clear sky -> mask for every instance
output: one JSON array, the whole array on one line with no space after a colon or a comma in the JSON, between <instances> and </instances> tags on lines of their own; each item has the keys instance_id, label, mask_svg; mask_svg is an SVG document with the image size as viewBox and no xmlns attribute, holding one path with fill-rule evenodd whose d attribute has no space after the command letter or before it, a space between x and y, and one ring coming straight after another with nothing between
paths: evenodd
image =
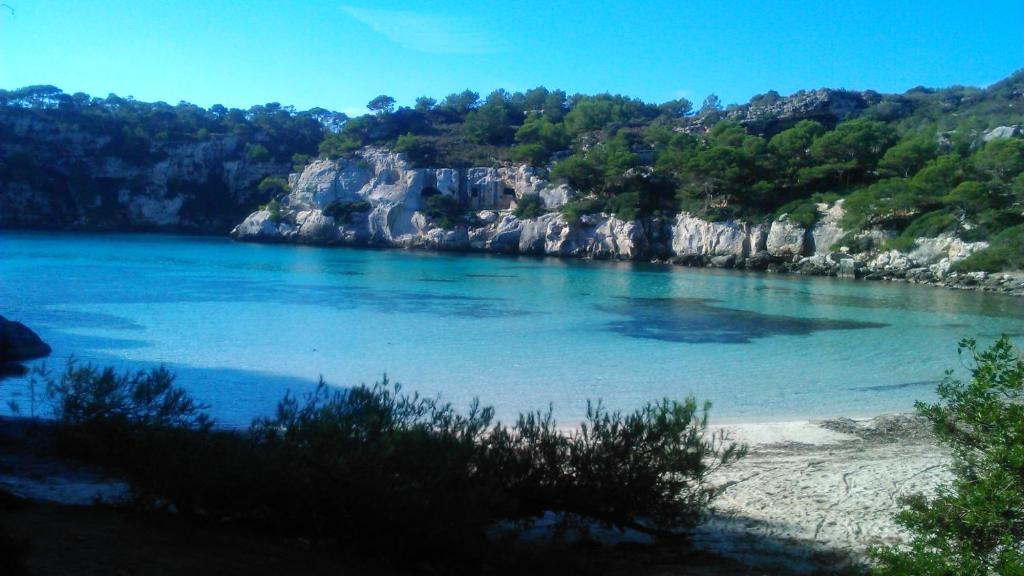
<instances>
[{"instance_id":1,"label":"clear sky","mask_svg":"<svg viewBox=\"0 0 1024 576\"><path fill-rule=\"evenodd\" d=\"M10 89L32 84L53 84L67 91L103 96L111 92L140 99L242 107L274 101L302 109L318 106L350 113L363 113L365 103L377 94L387 94L410 106L418 95L438 97L470 87L484 95L496 87L521 90L539 85L584 93L610 91L659 102L683 96L699 104L708 93L717 93L725 103L742 102L771 88L785 95L802 88L835 87L900 92L915 86L987 85L1024 66L1024 0L832 1L693 2L684 0L560 2L556 0L437 0L429 2L222 0L4 0L14 13L0 7L0 87Z\"/></svg>"}]
</instances>

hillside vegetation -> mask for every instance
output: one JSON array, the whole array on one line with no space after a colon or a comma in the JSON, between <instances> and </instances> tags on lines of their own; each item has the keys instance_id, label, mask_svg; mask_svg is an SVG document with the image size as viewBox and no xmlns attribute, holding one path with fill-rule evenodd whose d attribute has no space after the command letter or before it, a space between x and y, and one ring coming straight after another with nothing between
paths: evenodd
<instances>
[{"instance_id":1,"label":"hillside vegetation","mask_svg":"<svg viewBox=\"0 0 1024 576\"><path fill-rule=\"evenodd\" d=\"M992 240L994 247L965 264L986 270L1021 266L1020 249L1024 232L1024 140L1018 126L1024 122L1024 70L986 89L957 87L941 90L916 88L901 95L823 90L783 97L773 92L756 96L747 104L723 108L716 97L710 95L699 109L683 99L657 105L620 95L570 95L540 87L520 94L497 90L483 99L470 90L441 99L419 98L414 108L394 108L394 100L382 95L369 104L372 113L350 120L339 132L330 134L318 148L323 156L342 157L366 145L382 145L403 152L417 165L464 166L519 162L549 167L553 180L567 182L584 195L561 209L573 220L582 213L612 212L624 219L667 216L684 210L714 221L739 218L757 221L786 213L800 225L811 226L818 216L813 203L846 199L843 226L855 251L875 247L868 240L853 242L861 230L881 228L901 234L887 247L908 249L916 237L951 232L966 240Z\"/></svg>"},{"instance_id":2,"label":"hillside vegetation","mask_svg":"<svg viewBox=\"0 0 1024 576\"><path fill-rule=\"evenodd\" d=\"M656 105L618 94L574 95L541 87L523 92L495 91L485 97L469 90L437 100L421 96L412 107L396 107L393 98L382 95L368 103L369 113L354 119L319 108L301 112L273 103L243 111L216 106L205 110L189 104L148 104L113 96L103 99L64 94L52 86L0 92L0 117L27 114L53 123L53 135L18 136L12 122L0 123L0 186L18 182L59 195L110 194L102 178L89 178L101 155L136 164L157 162L170 146L234 137L247 164L265 163L249 206L266 202L282 192L289 169L297 170L315 155L333 158L348 156L366 145L384 146L405 153L413 165L456 167L525 163L549 169L552 180L573 185L582 195L560 209L572 220L585 213L611 212L626 220L642 217L668 217L683 210L710 220L745 219L758 222L787 212L791 220L808 227L818 218L815 203L846 198L842 228L851 234L845 243L855 251L878 247L857 233L874 228L896 231L887 248L909 249L915 237L951 232L966 240L989 240L994 246L962 265L975 269L995 270L1020 266L1024 229L1024 143L1019 126L1024 123L1024 70L988 88L913 89L900 95L822 89L783 97L773 91L756 96L747 104L724 107L712 94L698 108L684 98ZM68 130L103 136L102 142L70 166L58 165L39 148ZM192 186L193 203L215 206L224 183L211 178Z\"/></svg>"}]
</instances>

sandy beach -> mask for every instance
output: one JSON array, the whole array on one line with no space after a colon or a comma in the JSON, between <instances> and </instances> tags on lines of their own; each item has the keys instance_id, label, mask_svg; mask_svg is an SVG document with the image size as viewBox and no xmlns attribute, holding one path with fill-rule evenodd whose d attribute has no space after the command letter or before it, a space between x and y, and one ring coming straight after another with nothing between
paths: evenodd
<instances>
[{"instance_id":1,"label":"sandy beach","mask_svg":"<svg viewBox=\"0 0 1024 576\"><path fill-rule=\"evenodd\" d=\"M892 517L900 508L900 496L934 490L936 485L950 478L948 451L936 444L926 422L913 415L891 415L861 420L843 419L819 422L808 421L726 426L735 439L751 446L748 457L716 474L715 481L726 488L714 505L710 520L698 528L694 541L700 547L764 569L779 566L811 572L840 567L861 556L869 545L899 541L902 534Z\"/></svg>"}]
</instances>

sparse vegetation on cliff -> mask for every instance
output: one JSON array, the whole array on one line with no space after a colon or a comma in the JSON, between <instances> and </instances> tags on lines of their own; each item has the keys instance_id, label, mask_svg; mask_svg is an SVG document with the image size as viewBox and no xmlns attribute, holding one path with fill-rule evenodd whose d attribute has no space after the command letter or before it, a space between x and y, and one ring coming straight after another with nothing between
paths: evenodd
<instances>
[{"instance_id":1,"label":"sparse vegetation on cliff","mask_svg":"<svg viewBox=\"0 0 1024 576\"><path fill-rule=\"evenodd\" d=\"M709 98L697 113L685 99L657 105L618 95L571 95L541 87L524 92L495 91L485 98L468 91L441 99L420 98L415 108L399 108L355 118L324 142L332 151L342 141L352 150L364 145L385 145L407 153L416 165L466 166L513 161L549 167L552 179L569 183L584 195L563 209L572 222L588 212L614 212L622 218L669 216L683 209L710 220L740 218L759 221L788 212L790 220L807 228L817 220L814 202L846 198L843 226L850 234L845 245L856 252L864 244L855 240L860 231L883 227L902 236L891 247L908 249L916 236L952 232L968 240L987 240L1024 221L1024 139L1016 125L1024 124L1024 72L1020 72L986 89L956 87L944 90L917 88L901 95L836 91L797 94L787 99L775 94L755 96L747 105L723 108L716 98ZM989 256L986 267L1012 266L1011 260ZM831 101L842 101L842 111L831 112ZM784 105L800 106L807 110L787 113Z\"/></svg>"}]
</instances>

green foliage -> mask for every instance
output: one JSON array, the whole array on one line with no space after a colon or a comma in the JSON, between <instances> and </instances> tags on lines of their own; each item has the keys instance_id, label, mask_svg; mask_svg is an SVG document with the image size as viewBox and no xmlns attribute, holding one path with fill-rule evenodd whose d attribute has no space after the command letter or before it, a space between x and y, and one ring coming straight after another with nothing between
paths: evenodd
<instances>
[{"instance_id":1,"label":"green foliage","mask_svg":"<svg viewBox=\"0 0 1024 576\"><path fill-rule=\"evenodd\" d=\"M344 157L349 157L357 150L363 146L362 140L349 134L341 133L334 133L327 135L319 145L318 149L320 155L332 159L336 159Z\"/></svg>"},{"instance_id":2,"label":"green foliage","mask_svg":"<svg viewBox=\"0 0 1024 576\"><path fill-rule=\"evenodd\" d=\"M566 131L573 136L592 131L606 130L614 125L635 122L649 121L658 115L658 111L656 107L635 99L617 95L601 94L594 96L580 96L574 100L573 106L564 119Z\"/></svg>"},{"instance_id":3,"label":"green foliage","mask_svg":"<svg viewBox=\"0 0 1024 576\"><path fill-rule=\"evenodd\" d=\"M262 195L274 198L288 193L288 185L287 181L281 178L268 176L261 180L258 186L258 190Z\"/></svg>"},{"instance_id":4,"label":"green foliage","mask_svg":"<svg viewBox=\"0 0 1024 576\"><path fill-rule=\"evenodd\" d=\"M514 212L515 216L521 219L526 219L535 218L543 213L543 202L539 195L535 194L527 194L516 200L516 207Z\"/></svg>"},{"instance_id":5,"label":"green foliage","mask_svg":"<svg viewBox=\"0 0 1024 576\"><path fill-rule=\"evenodd\" d=\"M425 199L426 206L424 213L430 218L436 221L439 226L445 229L452 229L465 220L465 210L454 197L441 194L434 194Z\"/></svg>"},{"instance_id":6,"label":"green foliage","mask_svg":"<svg viewBox=\"0 0 1024 576\"><path fill-rule=\"evenodd\" d=\"M805 228L809 228L814 226L818 219L818 212L815 202L801 201L795 201L778 209L777 216L784 214L788 215L789 220Z\"/></svg>"},{"instance_id":7,"label":"green foliage","mask_svg":"<svg viewBox=\"0 0 1024 576\"><path fill-rule=\"evenodd\" d=\"M810 120L802 120L792 127L777 134L771 138L768 144L770 151L779 158L784 160L786 166L785 170L787 177L793 179L799 169L807 167L811 161L811 146L816 139L826 132L826 128L821 123Z\"/></svg>"},{"instance_id":8,"label":"green foliage","mask_svg":"<svg viewBox=\"0 0 1024 576\"><path fill-rule=\"evenodd\" d=\"M269 212L269 220L272 222L280 222L284 220L284 214L282 211L282 206L280 202L277 198L273 198L266 204L259 207L259 209Z\"/></svg>"},{"instance_id":9,"label":"green foliage","mask_svg":"<svg viewBox=\"0 0 1024 576\"><path fill-rule=\"evenodd\" d=\"M386 95L379 95L373 99L367 104L367 108L372 112L379 114L388 114L394 112L395 99Z\"/></svg>"},{"instance_id":10,"label":"green foliage","mask_svg":"<svg viewBox=\"0 0 1024 576\"><path fill-rule=\"evenodd\" d=\"M906 178L914 174L919 170L930 160L936 156L938 148L934 135L925 134L916 136L905 138L887 150L878 164L879 168L893 175L897 175Z\"/></svg>"},{"instance_id":11,"label":"green foliage","mask_svg":"<svg viewBox=\"0 0 1024 576\"><path fill-rule=\"evenodd\" d=\"M912 221L900 236L889 241L886 248L907 251L912 248L917 238L926 238L935 237L942 233L955 230L957 226L957 220L954 215L945 210L937 210L922 215Z\"/></svg>"},{"instance_id":12,"label":"green foliage","mask_svg":"<svg viewBox=\"0 0 1024 576\"><path fill-rule=\"evenodd\" d=\"M867 119L861 118L841 123L833 131L825 133L814 141L810 149L810 155L816 166L799 171L801 179L808 181L819 181L833 179L848 185L853 178L859 177L874 167L895 139L894 131L887 124Z\"/></svg>"},{"instance_id":13,"label":"green foliage","mask_svg":"<svg viewBox=\"0 0 1024 576\"><path fill-rule=\"evenodd\" d=\"M970 382L964 382L953 377L951 371L937 389L941 401L934 404L917 403L918 411L930 421L938 438L952 449L954 480L939 487L934 497L917 495L905 500L906 509L897 516L897 521L911 532L912 539L908 546L877 547L871 552L878 562L875 572L881 575L995 575L1024 574L1024 441L1024 363L1008 336L1003 336L987 350L979 351L976 342L968 339L961 342L960 352L969 354L972 361Z\"/></svg>"},{"instance_id":14,"label":"green foliage","mask_svg":"<svg viewBox=\"0 0 1024 576\"><path fill-rule=\"evenodd\" d=\"M349 154L361 145L425 146L428 156L445 166L493 166L510 160L537 166L551 165L551 178L571 185L590 198L565 209L574 222L581 214L601 210L627 216L662 217L684 209L706 218L762 219L785 212L805 226L816 221L815 196L823 193L846 198L847 213L842 226L855 234L873 227L902 233L924 215L943 212L941 227L938 215L892 242L893 247L911 245L914 232L946 229L951 218L964 225L955 227L967 239L986 239L1024 221L1019 205L1024 202L1024 139L1004 139L982 144L980 134L999 121L1008 125L1020 122L1005 111L1024 85L1017 76L986 91L956 87L943 91L916 89L900 96L867 96L878 101L863 114L832 127L808 118L780 131L771 130L771 120L739 123L731 119L719 99L712 94L694 117L688 100L671 101L657 106L620 95L567 95L541 87L514 94L498 89L481 102L476 91L449 95L439 104L425 98L414 108L351 119L340 133L325 140L323 154L335 157ZM774 107L783 97L771 92L751 98L753 109ZM708 130L705 134L692 129L695 121ZM765 129L764 135L747 131Z\"/></svg>"},{"instance_id":15,"label":"green foliage","mask_svg":"<svg viewBox=\"0 0 1024 576\"><path fill-rule=\"evenodd\" d=\"M992 239L989 247L973 254L956 264L955 269L962 272L973 271L999 272L1005 270L1017 270L1024 269L1024 223L1004 230Z\"/></svg>"},{"instance_id":16,"label":"green foliage","mask_svg":"<svg viewBox=\"0 0 1024 576\"><path fill-rule=\"evenodd\" d=\"M570 140L563 123L553 123L547 116L534 114L530 116L516 132L514 138L518 144L513 150L513 159L536 165L544 164L553 152L563 150L569 147Z\"/></svg>"},{"instance_id":17,"label":"green foliage","mask_svg":"<svg viewBox=\"0 0 1024 576\"><path fill-rule=\"evenodd\" d=\"M438 152L435 144L428 139L408 133L398 138L394 147L395 151L405 154L414 167L429 167L435 164L437 160Z\"/></svg>"},{"instance_id":18,"label":"green foliage","mask_svg":"<svg viewBox=\"0 0 1024 576\"><path fill-rule=\"evenodd\" d=\"M861 189L849 195L844 203L844 215L840 225L847 230L861 230L874 225L896 226L900 228L920 213L922 207L934 206L934 202L929 200L912 181L900 178L890 178Z\"/></svg>"},{"instance_id":19,"label":"green foliage","mask_svg":"<svg viewBox=\"0 0 1024 576\"><path fill-rule=\"evenodd\" d=\"M559 209L562 214L570 224L577 224L581 215L599 213L604 209L605 200L591 196L589 197L579 198L569 201Z\"/></svg>"},{"instance_id":20,"label":"green foliage","mask_svg":"<svg viewBox=\"0 0 1024 576\"><path fill-rule=\"evenodd\" d=\"M519 144L512 148L511 156L514 161L524 163L533 166L541 166L545 164L550 157L550 151L541 144Z\"/></svg>"},{"instance_id":21,"label":"green foliage","mask_svg":"<svg viewBox=\"0 0 1024 576\"><path fill-rule=\"evenodd\" d=\"M463 128L469 138L479 143L501 145L510 144L516 131L511 123L515 112L510 102L510 96L501 89L490 94L483 105L467 113L463 124Z\"/></svg>"},{"instance_id":22,"label":"green foliage","mask_svg":"<svg viewBox=\"0 0 1024 576\"><path fill-rule=\"evenodd\" d=\"M629 221L637 219L641 214L641 193L634 191L619 194L612 197L604 204L603 211L612 214L623 220Z\"/></svg>"},{"instance_id":23,"label":"green foliage","mask_svg":"<svg viewBox=\"0 0 1024 576\"><path fill-rule=\"evenodd\" d=\"M261 144L249 144L246 148L246 154L249 159L255 162L264 162L270 159L270 153L268 149Z\"/></svg>"},{"instance_id":24,"label":"green foliage","mask_svg":"<svg viewBox=\"0 0 1024 576\"><path fill-rule=\"evenodd\" d=\"M370 203L362 200L356 201L335 201L327 205L323 210L324 214L333 218L339 223L347 223L351 222L351 217L354 213L365 212L371 209Z\"/></svg>"},{"instance_id":25,"label":"green foliage","mask_svg":"<svg viewBox=\"0 0 1024 576\"><path fill-rule=\"evenodd\" d=\"M71 360L58 379L46 378L46 394L53 404L54 416L61 428L60 445L69 455L109 463L118 462L122 451L130 448L118 440L144 430L156 432L171 429L206 431L212 427L212 421L205 413L207 406L195 402L182 388L175 386L173 373L162 367L147 371L117 373L111 368L100 369L90 364L81 365Z\"/></svg>"},{"instance_id":26,"label":"green foliage","mask_svg":"<svg viewBox=\"0 0 1024 576\"><path fill-rule=\"evenodd\" d=\"M913 177L913 182L923 190L932 195L942 195L952 190L963 178L963 163L959 156L950 154L940 156L930 161L919 171Z\"/></svg>"},{"instance_id":27,"label":"green foliage","mask_svg":"<svg viewBox=\"0 0 1024 576\"><path fill-rule=\"evenodd\" d=\"M576 189L587 191L600 189L604 182L604 174L601 166L583 154L575 154L554 165L551 171L551 178L558 180L564 180Z\"/></svg>"},{"instance_id":28,"label":"green foliage","mask_svg":"<svg viewBox=\"0 0 1024 576\"><path fill-rule=\"evenodd\" d=\"M291 158L292 166L292 172L302 172L307 164L309 163L312 157L308 154L294 153Z\"/></svg>"},{"instance_id":29,"label":"green foliage","mask_svg":"<svg viewBox=\"0 0 1024 576\"><path fill-rule=\"evenodd\" d=\"M272 417L258 418L247 432L214 430L189 397L170 384L174 378L163 370L123 376L108 370L69 369L61 381L50 386L54 402L61 407L59 435L75 455L114 467L127 476L141 503L172 504L179 513L215 521L244 521L275 533L337 543L365 554L382 554L401 562L473 564L496 545L487 535L498 525L521 526L549 511L563 515L566 522L582 520L664 536L678 535L696 524L720 489L708 483L710 473L743 457L746 449L708 431L708 404L699 405L693 398L649 404L631 413L609 412L599 404L589 405L586 419L576 432L559 429L550 412L522 414L511 427L493 423L493 410L474 402L464 414L437 399L409 395L388 382L339 390L322 385L302 398L287 394Z\"/></svg>"},{"instance_id":30,"label":"green foliage","mask_svg":"<svg viewBox=\"0 0 1024 576\"><path fill-rule=\"evenodd\" d=\"M1024 140L1018 139L1002 139L991 141L973 155L972 160L974 167L981 173L991 179L1002 182L1007 182L1024 171Z\"/></svg>"}]
</instances>

